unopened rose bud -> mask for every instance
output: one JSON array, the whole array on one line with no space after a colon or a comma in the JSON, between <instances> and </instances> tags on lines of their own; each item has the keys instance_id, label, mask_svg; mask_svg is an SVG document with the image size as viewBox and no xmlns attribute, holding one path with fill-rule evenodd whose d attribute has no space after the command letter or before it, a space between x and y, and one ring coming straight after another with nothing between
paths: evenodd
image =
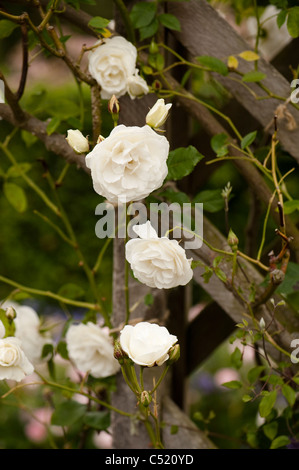
<instances>
[{"instance_id":1,"label":"unopened rose bud","mask_svg":"<svg viewBox=\"0 0 299 470\"><path fill-rule=\"evenodd\" d=\"M122 349L119 341L115 341L114 350L114 355L115 359L116 359L122 364L125 358L126 359L128 357L127 355Z\"/></svg>"},{"instance_id":2,"label":"unopened rose bud","mask_svg":"<svg viewBox=\"0 0 299 470\"><path fill-rule=\"evenodd\" d=\"M158 80L154 80L152 84L152 87L154 91L158 91L162 89L162 83Z\"/></svg>"},{"instance_id":3,"label":"unopened rose bud","mask_svg":"<svg viewBox=\"0 0 299 470\"><path fill-rule=\"evenodd\" d=\"M259 324L261 331L264 331L265 329L266 324L265 326L265 319L264 321L263 316L260 320Z\"/></svg>"},{"instance_id":4,"label":"unopened rose bud","mask_svg":"<svg viewBox=\"0 0 299 470\"><path fill-rule=\"evenodd\" d=\"M13 307L12 308L11 306L6 309L6 315L7 319L11 322L16 318L16 312Z\"/></svg>"},{"instance_id":5,"label":"unopened rose bud","mask_svg":"<svg viewBox=\"0 0 299 470\"><path fill-rule=\"evenodd\" d=\"M141 404L145 407L148 407L150 404L152 400L152 397L148 391L142 391L141 395L140 396L140 400Z\"/></svg>"},{"instance_id":6,"label":"unopened rose bud","mask_svg":"<svg viewBox=\"0 0 299 470\"><path fill-rule=\"evenodd\" d=\"M180 346L179 344L175 344L175 345L171 347L168 353L169 354L169 358L167 362L169 366L170 365L174 363L177 362L180 357Z\"/></svg>"},{"instance_id":7,"label":"unopened rose bud","mask_svg":"<svg viewBox=\"0 0 299 470\"><path fill-rule=\"evenodd\" d=\"M110 114L114 115L118 115L120 110L119 102L115 95L113 95L109 101L108 104L108 110Z\"/></svg>"},{"instance_id":8,"label":"unopened rose bud","mask_svg":"<svg viewBox=\"0 0 299 470\"><path fill-rule=\"evenodd\" d=\"M79 154L88 152L89 150L89 143L87 138L83 136L83 134L77 129L75 130L68 130L66 139L69 145L73 148L75 152Z\"/></svg>"},{"instance_id":9,"label":"unopened rose bud","mask_svg":"<svg viewBox=\"0 0 299 470\"><path fill-rule=\"evenodd\" d=\"M154 40L152 40L149 48L149 53L152 54L157 54L159 52L159 48L157 44Z\"/></svg>"},{"instance_id":10,"label":"unopened rose bud","mask_svg":"<svg viewBox=\"0 0 299 470\"><path fill-rule=\"evenodd\" d=\"M229 246L231 247L233 251L237 250L238 246L239 240L235 234L232 230L231 228L228 235L228 237L227 241Z\"/></svg>"},{"instance_id":11,"label":"unopened rose bud","mask_svg":"<svg viewBox=\"0 0 299 470\"><path fill-rule=\"evenodd\" d=\"M155 129L157 129L161 127L165 122L168 116L170 108L171 108L172 104L170 103L165 105L164 99L158 99L154 106L152 107L146 116L146 124Z\"/></svg>"}]
</instances>

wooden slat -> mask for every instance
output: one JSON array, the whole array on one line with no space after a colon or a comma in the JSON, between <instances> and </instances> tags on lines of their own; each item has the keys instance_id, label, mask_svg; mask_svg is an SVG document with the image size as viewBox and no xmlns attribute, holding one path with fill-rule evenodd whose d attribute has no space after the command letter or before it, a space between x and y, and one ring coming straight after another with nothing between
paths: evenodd
<instances>
[{"instance_id":1,"label":"wooden slat","mask_svg":"<svg viewBox=\"0 0 299 470\"><path fill-rule=\"evenodd\" d=\"M175 32L176 37L186 48L193 58L202 55L210 55L225 61L227 57L251 48L248 44L205 0L192 0L188 2L169 2L168 11L179 18L181 25L181 32ZM239 102L246 109L252 114L264 128L272 122L277 106L284 103L274 98L258 101L246 90L244 86L228 78L217 74L217 80L223 84ZM261 58L259 62L259 70L266 74L267 78L262 82L275 94L288 98L292 91L290 84L271 64ZM297 124L297 129L291 131L287 129L285 120L280 120L278 137L283 147L299 162L299 112L288 104L288 111L292 113ZM240 70L245 73L253 69L253 64L240 59ZM249 86L260 96L265 96L265 92L253 83ZM272 124L269 131L273 132ZM248 129L249 133L255 129ZM235 78L241 79L236 74Z\"/></svg>"}]
</instances>

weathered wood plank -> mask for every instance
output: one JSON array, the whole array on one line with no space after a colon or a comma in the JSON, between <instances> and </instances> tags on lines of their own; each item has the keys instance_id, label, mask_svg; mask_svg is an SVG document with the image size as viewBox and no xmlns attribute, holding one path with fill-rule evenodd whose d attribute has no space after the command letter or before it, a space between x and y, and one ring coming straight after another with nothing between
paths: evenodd
<instances>
[{"instance_id":1,"label":"weathered wood plank","mask_svg":"<svg viewBox=\"0 0 299 470\"><path fill-rule=\"evenodd\" d=\"M187 49L193 57L204 55L214 56L224 61L230 55L237 54L251 48L248 44L205 0L192 0L188 2L169 2L168 11L178 17L181 23L181 32L175 32L175 36ZM217 79L227 88L243 107L249 111L264 128L272 123L277 106L284 102L273 98L259 101L255 99L253 95L246 90L243 85L235 81L217 74ZM286 120L280 119L278 137L283 147L299 162L299 112L290 105L286 107L293 116L297 125L296 129L292 131L288 130ZM259 70L266 74L267 78L262 82L275 94L286 98L290 96L292 90L288 81L269 63L261 58L259 62ZM253 64L240 59L240 70L245 73L253 70ZM265 96L265 92L253 83L249 86L260 96ZM270 125L269 131L273 133L273 125ZM254 129L248 129L249 133ZM234 77L240 79L238 75Z\"/></svg>"}]
</instances>

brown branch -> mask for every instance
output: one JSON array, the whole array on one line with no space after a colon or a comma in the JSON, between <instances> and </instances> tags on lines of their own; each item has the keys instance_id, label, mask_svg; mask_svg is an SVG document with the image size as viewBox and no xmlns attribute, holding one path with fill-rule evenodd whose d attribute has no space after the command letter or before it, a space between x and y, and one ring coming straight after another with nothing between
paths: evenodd
<instances>
[{"instance_id":1,"label":"brown branch","mask_svg":"<svg viewBox=\"0 0 299 470\"><path fill-rule=\"evenodd\" d=\"M0 116L6 121L14 126L27 131L41 140L44 144L48 151L50 151L64 158L68 163L73 164L89 173L89 171L85 164L85 156L76 154L66 141L63 135L55 133L48 135L47 130L47 123L42 121L22 110L22 119L17 119L9 105L5 104L0 104Z\"/></svg>"},{"instance_id":2,"label":"brown branch","mask_svg":"<svg viewBox=\"0 0 299 470\"><path fill-rule=\"evenodd\" d=\"M16 98L19 102L24 92L27 77L28 69L28 33L26 23L25 25L25 22L21 24L22 42L23 59L22 66L22 71L18 90L16 93Z\"/></svg>"}]
</instances>

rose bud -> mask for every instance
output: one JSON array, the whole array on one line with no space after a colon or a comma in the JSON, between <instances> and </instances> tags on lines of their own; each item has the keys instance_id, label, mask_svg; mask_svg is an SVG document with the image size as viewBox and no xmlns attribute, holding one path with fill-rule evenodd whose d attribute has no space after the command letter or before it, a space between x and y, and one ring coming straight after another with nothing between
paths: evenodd
<instances>
[{"instance_id":1,"label":"rose bud","mask_svg":"<svg viewBox=\"0 0 299 470\"><path fill-rule=\"evenodd\" d=\"M154 106L152 107L146 116L146 124L153 128L157 129L163 125L168 117L169 111L172 105L171 103L165 105L165 103L164 99L158 99Z\"/></svg>"},{"instance_id":2,"label":"rose bud","mask_svg":"<svg viewBox=\"0 0 299 470\"><path fill-rule=\"evenodd\" d=\"M84 137L82 133L77 129L78 130L68 130L66 139L69 144L74 150L75 152L79 154L83 153L88 152L89 148L89 144L88 139Z\"/></svg>"}]
</instances>

